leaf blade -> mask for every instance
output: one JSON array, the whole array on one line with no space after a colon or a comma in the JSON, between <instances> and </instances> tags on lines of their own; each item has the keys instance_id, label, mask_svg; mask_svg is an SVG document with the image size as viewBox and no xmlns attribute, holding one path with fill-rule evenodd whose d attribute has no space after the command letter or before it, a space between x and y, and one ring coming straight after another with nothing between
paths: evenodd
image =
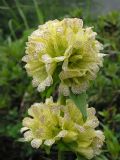
<instances>
[{"instance_id":1,"label":"leaf blade","mask_svg":"<svg viewBox=\"0 0 120 160\"><path fill-rule=\"evenodd\" d=\"M70 94L70 98L74 101L75 104L81 112L83 117L83 120L86 121L87 117L87 94L84 92L78 95L76 95L71 92Z\"/></svg>"}]
</instances>

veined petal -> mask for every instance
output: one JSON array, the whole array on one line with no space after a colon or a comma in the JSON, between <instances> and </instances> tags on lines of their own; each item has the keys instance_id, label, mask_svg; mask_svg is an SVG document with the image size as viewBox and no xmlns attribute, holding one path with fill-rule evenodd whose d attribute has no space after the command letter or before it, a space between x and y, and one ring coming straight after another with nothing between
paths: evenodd
<instances>
[{"instance_id":1,"label":"veined petal","mask_svg":"<svg viewBox=\"0 0 120 160\"><path fill-rule=\"evenodd\" d=\"M53 139L47 139L49 140L45 140L44 143L44 144L48 146L52 146L55 142L55 140Z\"/></svg>"},{"instance_id":2,"label":"veined petal","mask_svg":"<svg viewBox=\"0 0 120 160\"><path fill-rule=\"evenodd\" d=\"M22 133L30 129L27 127L22 127L20 131Z\"/></svg>"},{"instance_id":3,"label":"veined petal","mask_svg":"<svg viewBox=\"0 0 120 160\"><path fill-rule=\"evenodd\" d=\"M67 135L68 131L67 130L64 130L60 131L56 137L59 138L65 137Z\"/></svg>"},{"instance_id":4,"label":"veined petal","mask_svg":"<svg viewBox=\"0 0 120 160\"><path fill-rule=\"evenodd\" d=\"M42 144L42 140L40 139L33 139L31 142L31 146L34 148L38 149L41 145Z\"/></svg>"},{"instance_id":5,"label":"veined petal","mask_svg":"<svg viewBox=\"0 0 120 160\"><path fill-rule=\"evenodd\" d=\"M31 141L33 139L33 135L31 131L27 131L24 133L24 137L25 141Z\"/></svg>"}]
</instances>

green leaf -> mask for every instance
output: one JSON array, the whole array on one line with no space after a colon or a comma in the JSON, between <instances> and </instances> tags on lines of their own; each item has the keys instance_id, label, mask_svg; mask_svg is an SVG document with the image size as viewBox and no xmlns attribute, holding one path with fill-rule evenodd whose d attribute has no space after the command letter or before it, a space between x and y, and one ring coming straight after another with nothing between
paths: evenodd
<instances>
[{"instance_id":1,"label":"green leaf","mask_svg":"<svg viewBox=\"0 0 120 160\"><path fill-rule=\"evenodd\" d=\"M70 98L73 100L76 105L80 110L82 114L84 122L87 118L87 108L86 110L87 102L87 94L85 92L78 95L76 95L71 92L70 94Z\"/></svg>"}]
</instances>

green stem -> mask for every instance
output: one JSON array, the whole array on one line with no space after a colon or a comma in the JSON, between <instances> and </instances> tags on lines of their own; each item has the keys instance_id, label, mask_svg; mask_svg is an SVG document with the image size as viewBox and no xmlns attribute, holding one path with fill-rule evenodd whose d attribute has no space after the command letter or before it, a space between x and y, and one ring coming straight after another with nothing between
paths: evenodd
<instances>
[{"instance_id":1,"label":"green stem","mask_svg":"<svg viewBox=\"0 0 120 160\"><path fill-rule=\"evenodd\" d=\"M77 158L76 160L88 160L86 158L78 154L76 154Z\"/></svg>"},{"instance_id":2,"label":"green stem","mask_svg":"<svg viewBox=\"0 0 120 160\"><path fill-rule=\"evenodd\" d=\"M59 95L58 102L60 102L60 104L65 105L66 103L66 99L63 95Z\"/></svg>"},{"instance_id":3,"label":"green stem","mask_svg":"<svg viewBox=\"0 0 120 160\"><path fill-rule=\"evenodd\" d=\"M62 151L60 150L58 150L58 160L63 160L62 155Z\"/></svg>"}]
</instances>

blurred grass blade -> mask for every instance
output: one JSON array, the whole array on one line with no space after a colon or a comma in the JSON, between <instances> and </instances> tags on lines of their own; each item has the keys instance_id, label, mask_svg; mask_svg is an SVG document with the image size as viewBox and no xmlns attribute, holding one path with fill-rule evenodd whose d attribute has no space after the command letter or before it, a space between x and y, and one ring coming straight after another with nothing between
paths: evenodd
<instances>
[{"instance_id":1,"label":"blurred grass blade","mask_svg":"<svg viewBox=\"0 0 120 160\"><path fill-rule=\"evenodd\" d=\"M13 10L6 1L7 0L3 0L3 4L7 7L10 12L10 13L14 18L15 19L19 22L18 18L15 11L14 12L14 8Z\"/></svg>"},{"instance_id":2,"label":"blurred grass blade","mask_svg":"<svg viewBox=\"0 0 120 160\"><path fill-rule=\"evenodd\" d=\"M8 21L8 25L11 32L11 34L15 40L17 39L14 28L13 27L13 20L12 19Z\"/></svg>"},{"instance_id":3,"label":"blurred grass blade","mask_svg":"<svg viewBox=\"0 0 120 160\"><path fill-rule=\"evenodd\" d=\"M37 15L39 23L42 24L44 23L44 17L42 11L41 11L39 6L36 0L33 0L35 8Z\"/></svg>"},{"instance_id":4,"label":"blurred grass blade","mask_svg":"<svg viewBox=\"0 0 120 160\"><path fill-rule=\"evenodd\" d=\"M21 17L23 21L26 28L27 29L29 29L29 26L25 15L23 11L20 6L20 4L18 0L15 0L16 6Z\"/></svg>"}]
</instances>

